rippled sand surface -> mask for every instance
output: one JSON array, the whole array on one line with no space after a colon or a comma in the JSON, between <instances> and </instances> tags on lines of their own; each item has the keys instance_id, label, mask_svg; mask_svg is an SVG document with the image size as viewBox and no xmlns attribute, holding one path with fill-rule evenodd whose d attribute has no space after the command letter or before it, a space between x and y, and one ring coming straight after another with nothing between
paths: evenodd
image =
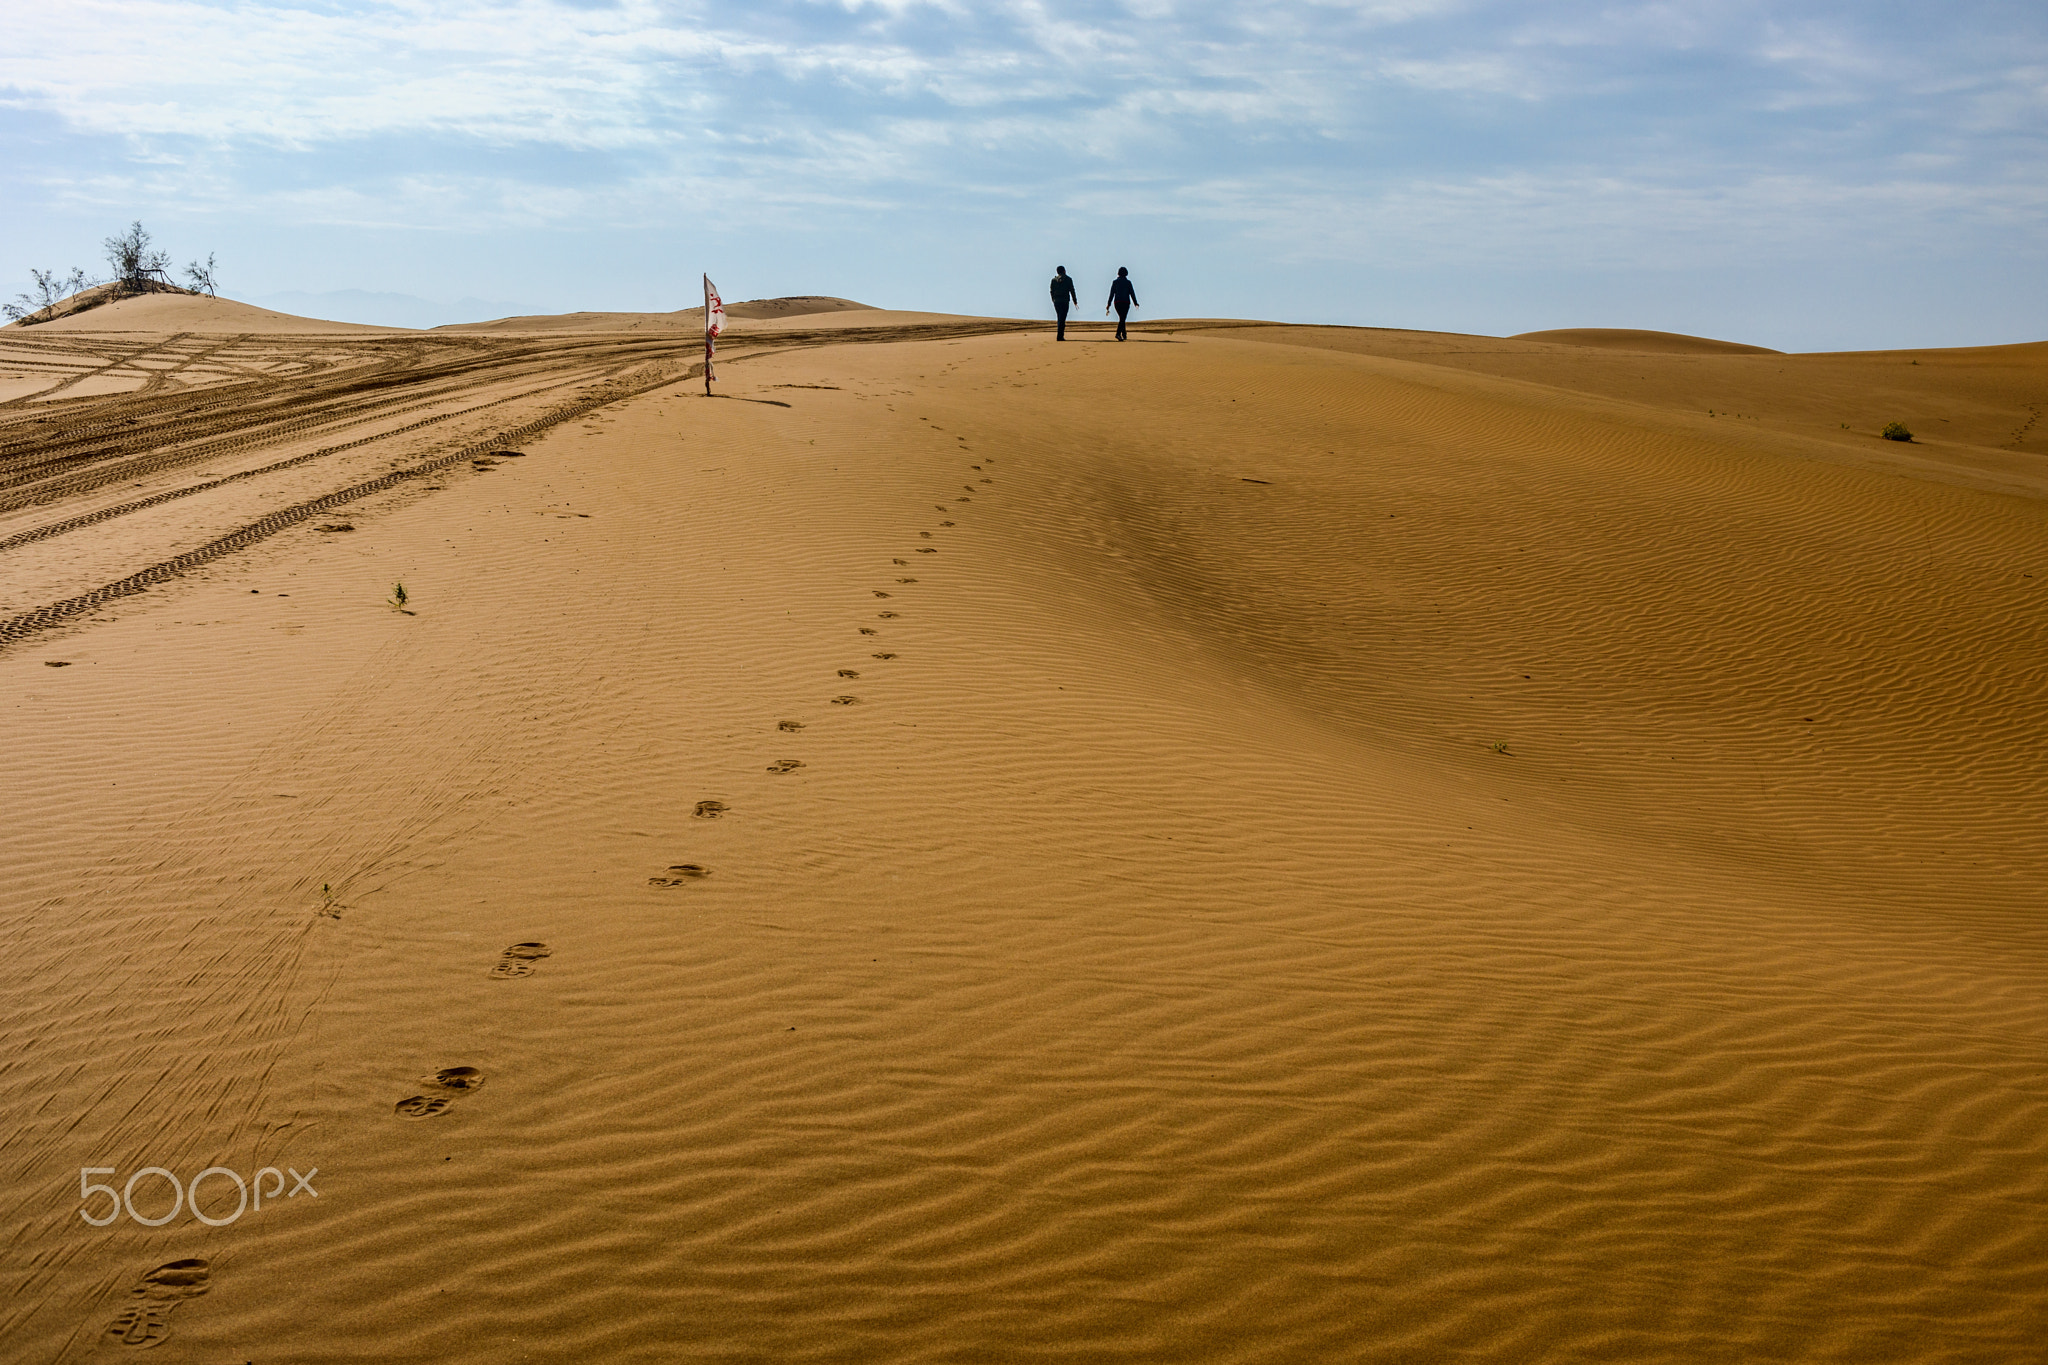
<instances>
[{"instance_id":1,"label":"rippled sand surface","mask_svg":"<svg viewBox=\"0 0 2048 1365\"><path fill-rule=\"evenodd\" d=\"M1645 335L1513 339L1198 322L1056 344L1043 330L840 311L814 329L791 317L733 338L706 400L688 336L0 332L0 800L0 1110L1 1360L226 1361L2024 1362L2048 1339L2048 429L2048 348L1795 357ZM316 1173L237 1218L228 1176L160 1227L80 1218L85 1169ZM165 1181L132 1187L143 1218L172 1206Z\"/></svg>"}]
</instances>

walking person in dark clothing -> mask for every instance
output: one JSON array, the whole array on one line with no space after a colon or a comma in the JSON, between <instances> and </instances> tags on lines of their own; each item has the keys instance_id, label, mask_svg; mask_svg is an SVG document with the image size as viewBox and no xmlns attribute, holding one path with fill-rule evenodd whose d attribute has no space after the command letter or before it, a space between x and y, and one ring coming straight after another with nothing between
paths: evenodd
<instances>
[{"instance_id":1,"label":"walking person in dark clothing","mask_svg":"<svg viewBox=\"0 0 2048 1365\"><path fill-rule=\"evenodd\" d=\"M1110 289L1108 304L1105 309L1106 314L1112 306L1117 314L1116 340L1127 341L1126 325L1128 310L1138 305L1134 287L1128 276L1128 268L1120 267Z\"/></svg>"},{"instance_id":2,"label":"walking person in dark clothing","mask_svg":"<svg viewBox=\"0 0 2048 1365\"><path fill-rule=\"evenodd\" d=\"M1066 273L1064 266L1057 266L1055 275L1051 281L1051 297L1058 324L1057 340L1063 341L1069 306L1077 302L1077 294L1074 282Z\"/></svg>"}]
</instances>

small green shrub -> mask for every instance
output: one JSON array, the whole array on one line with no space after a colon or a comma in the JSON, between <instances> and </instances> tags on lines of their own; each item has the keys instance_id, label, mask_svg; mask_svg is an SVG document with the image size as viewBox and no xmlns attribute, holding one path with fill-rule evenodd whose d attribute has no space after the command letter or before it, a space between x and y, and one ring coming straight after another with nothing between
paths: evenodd
<instances>
[{"instance_id":1,"label":"small green shrub","mask_svg":"<svg viewBox=\"0 0 2048 1365\"><path fill-rule=\"evenodd\" d=\"M1881 434L1884 439L1896 441L1909 442L1913 440L1913 434L1902 422L1894 421L1887 424L1882 430Z\"/></svg>"}]
</instances>

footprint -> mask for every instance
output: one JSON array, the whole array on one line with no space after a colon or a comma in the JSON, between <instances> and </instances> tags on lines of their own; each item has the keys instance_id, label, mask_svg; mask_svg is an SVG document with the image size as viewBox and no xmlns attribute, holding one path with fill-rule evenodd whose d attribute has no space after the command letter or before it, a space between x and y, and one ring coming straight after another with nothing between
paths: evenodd
<instances>
[{"instance_id":1,"label":"footprint","mask_svg":"<svg viewBox=\"0 0 2048 1365\"><path fill-rule=\"evenodd\" d=\"M838 669L837 674L840 678L857 679L861 676L857 670L849 669Z\"/></svg>"},{"instance_id":2,"label":"footprint","mask_svg":"<svg viewBox=\"0 0 2048 1365\"><path fill-rule=\"evenodd\" d=\"M898 656L893 652L876 652L871 657L880 660L889 660Z\"/></svg>"},{"instance_id":3,"label":"footprint","mask_svg":"<svg viewBox=\"0 0 2048 1365\"><path fill-rule=\"evenodd\" d=\"M913 584L919 581L916 577L900 577L896 580L900 584Z\"/></svg>"},{"instance_id":4,"label":"footprint","mask_svg":"<svg viewBox=\"0 0 2048 1365\"><path fill-rule=\"evenodd\" d=\"M920 536L927 539L932 538L934 533L929 531L920 531ZM945 509L938 509L943 511Z\"/></svg>"},{"instance_id":5,"label":"footprint","mask_svg":"<svg viewBox=\"0 0 2048 1365\"><path fill-rule=\"evenodd\" d=\"M877 614L879 619L898 619L899 613L892 611L884 611Z\"/></svg>"},{"instance_id":6,"label":"footprint","mask_svg":"<svg viewBox=\"0 0 2048 1365\"><path fill-rule=\"evenodd\" d=\"M769 765L766 770L772 773L787 773L806 766L801 760L789 758L780 759Z\"/></svg>"},{"instance_id":7,"label":"footprint","mask_svg":"<svg viewBox=\"0 0 2048 1365\"><path fill-rule=\"evenodd\" d=\"M713 799L696 802L693 818L708 819L718 819L731 808L726 803ZM794 723L783 722L785 728Z\"/></svg>"},{"instance_id":8,"label":"footprint","mask_svg":"<svg viewBox=\"0 0 2048 1365\"><path fill-rule=\"evenodd\" d=\"M103 1340L128 1347L145 1348L159 1345L170 1333L167 1315L183 1300L203 1295L210 1289L210 1268L206 1259L192 1258L165 1263L145 1273L131 1290L131 1298L138 1300L115 1316L103 1333Z\"/></svg>"},{"instance_id":9,"label":"footprint","mask_svg":"<svg viewBox=\"0 0 2048 1365\"><path fill-rule=\"evenodd\" d=\"M873 628L862 627L858 629L860 634L871 636L878 634L877 630Z\"/></svg>"},{"instance_id":10,"label":"footprint","mask_svg":"<svg viewBox=\"0 0 2048 1365\"><path fill-rule=\"evenodd\" d=\"M339 533L352 532L356 529L352 524L336 523L318 525L319 532L332 533Z\"/></svg>"},{"instance_id":11,"label":"footprint","mask_svg":"<svg viewBox=\"0 0 2048 1365\"><path fill-rule=\"evenodd\" d=\"M702 865L690 863L671 865L666 874L649 878L649 885L661 887L672 887L684 885L693 880L704 878L710 875L710 869Z\"/></svg>"},{"instance_id":12,"label":"footprint","mask_svg":"<svg viewBox=\"0 0 2048 1365\"><path fill-rule=\"evenodd\" d=\"M942 521L940 525L944 528L954 527L957 523L950 521Z\"/></svg>"},{"instance_id":13,"label":"footprint","mask_svg":"<svg viewBox=\"0 0 2048 1365\"><path fill-rule=\"evenodd\" d=\"M112 1320L103 1334L103 1339L111 1343L134 1348L146 1348L158 1345L169 1335L168 1309L144 1304L138 1304L125 1309Z\"/></svg>"},{"instance_id":14,"label":"footprint","mask_svg":"<svg viewBox=\"0 0 2048 1365\"><path fill-rule=\"evenodd\" d=\"M800 731L806 727L803 722L790 720L778 721L778 730L786 732L795 732Z\"/></svg>"},{"instance_id":15,"label":"footprint","mask_svg":"<svg viewBox=\"0 0 2048 1365\"><path fill-rule=\"evenodd\" d=\"M500 958L491 971L492 978L516 978L534 974L536 961L551 955L551 946L541 942L526 942L511 945L501 952Z\"/></svg>"},{"instance_id":16,"label":"footprint","mask_svg":"<svg viewBox=\"0 0 2048 1365\"><path fill-rule=\"evenodd\" d=\"M892 558L892 564L899 566L907 566L908 561L900 558Z\"/></svg>"},{"instance_id":17,"label":"footprint","mask_svg":"<svg viewBox=\"0 0 2048 1365\"><path fill-rule=\"evenodd\" d=\"M881 590L872 590L875 597L885 599L893 596L889 592Z\"/></svg>"},{"instance_id":18,"label":"footprint","mask_svg":"<svg viewBox=\"0 0 2048 1365\"><path fill-rule=\"evenodd\" d=\"M936 548L928 547L921 547L916 551L919 553L932 554L938 552Z\"/></svg>"},{"instance_id":19,"label":"footprint","mask_svg":"<svg viewBox=\"0 0 2048 1365\"><path fill-rule=\"evenodd\" d=\"M144 1274L133 1292L138 1295L157 1300L180 1301L205 1294L210 1288L210 1264L204 1258L188 1258L165 1263Z\"/></svg>"},{"instance_id":20,"label":"footprint","mask_svg":"<svg viewBox=\"0 0 2048 1365\"><path fill-rule=\"evenodd\" d=\"M453 1096L434 1096L416 1095L399 1101L394 1107L395 1114L406 1119L425 1119L447 1112L454 1102Z\"/></svg>"},{"instance_id":21,"label":"footprint","mask_svg":"<svg viewBox=\"0 0 2048 1365\"><path fill-rule=\"evenodd\" d=\"M484 1082L484 1074L476 1067L460 1066L443 1069L422 1079L422 1084L439 1087L449 1091L468 1092L480 1088Z\"/></svg>"},{"instance_id":22,"label":"footprint","mask_svg":"<svg viewBox=\"0 0 2048 1365\"><path fill-rule=\"evenodd\" d=\"M837 705L850 705L858 703L859 698L851 695L841 695L831 699L831 703Z\"/></svg>"}]
</instances>

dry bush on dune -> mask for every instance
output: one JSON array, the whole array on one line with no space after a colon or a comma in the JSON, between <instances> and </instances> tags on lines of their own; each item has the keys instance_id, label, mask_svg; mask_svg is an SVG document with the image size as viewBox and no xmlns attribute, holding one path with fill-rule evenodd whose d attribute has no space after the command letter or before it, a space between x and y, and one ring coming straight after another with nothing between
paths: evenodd
<instances>
[{"instance_id":1,"label":"dry bush on dune","mask_svg":"<svg viewBox=\"0 0 2048 1365\"><path fill-rule=\"evenodd\" d=\"M125 232L105 239L103 245L108 262L116 271L115 282L128 292L139 293L162 287L173 287L168 277L170 262L169 254L151 248L152 237L137 219Z\"/></svg>"},{"instance_id":2,"label":"dry bush on dune","mask_svg":"<svg viewBox=\"0 0 2048 1365\"><path fill-rule=\"evenodd\" d=\"M12 321L24 321L38 314L52 310L65 299L92 287L97 282L88 278L81 269L74 268L68 278L61 276L54 270L47 271L31 269L30 273L34 284L34 294L19 293L14 301L0 306L0 310Z\"/></svg>"},{"instance_id":3,"label":"dry bush on dune","mask_svg":"<svg viewBox=\"0 0 2048 1365\"><path fill-rule=\"evenodd\" d=\"M151 235L137 219L127 230L103 240L103 251L115 275L104 282L87 277L84 271L75 267L67 278L52 271L31 270L35 293L24 293L0 307L10 321L31 325L135 295L157 292L216 295L216 258L210 253L203 263L195 259L184 269L190 288L175 284L170 276L171 258L166 252L153 248Z\"/></svg>"}]
</instances>

